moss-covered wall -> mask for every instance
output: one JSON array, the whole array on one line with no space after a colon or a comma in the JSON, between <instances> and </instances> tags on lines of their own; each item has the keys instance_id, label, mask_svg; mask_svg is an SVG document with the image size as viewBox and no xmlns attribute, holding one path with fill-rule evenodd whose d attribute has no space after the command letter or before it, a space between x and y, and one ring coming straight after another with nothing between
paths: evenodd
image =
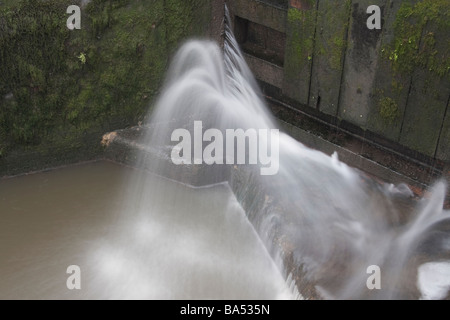
<instances>
[{"instance_id":1,"label":"moss-covered wall","mask_svg":"<svg viewBox=\"0 0 450 320\"><path fill-rule=\"evenodd\" d=\"M433 161L433 158L450 162L449 120L450 74L450 1L446 0L286 0L285 14L274 14L272 7L277 4L270 0L246 0L229 0L236 15L271 28L275 25L285 25L286 43L282 86L276 88L284 101L325 121L329 121L355 133L374 138L377 143L382 143L391 148L401 147L410 156ZM369 5L378 5L381 10L381 30L367 28L367 21L371 14L366 13ZM251 6L256 2L261 9L256 14L249 11L242 17L242 10ZM275 23L267 24L261 18L264 11Z\"/></svg>"},{"instance_id":2,"label":"moss-covered wall","mask_svg":"<svg viewBox=\"0 0 450 320\"><path fill-rule=\"evenodd\" d=\"M0 0L0 175L17 173L70 162L94 158L101 152L100 142L102 134L108 131L133 125L143 120L153 99L159 90L170 55L185 38L195 35L204 36L208 34L210 21L211 0L93 0L82 8L82 29L70 31L66 26L68 5L81 5L81 0L32 0L14 1Z\"/></svg>"},{"instance_id":3,"label":"moss-covered wall","mask_svg":"<svg viewBox=\"0 0 450 320\"><path fill-rule=\"evenodd\" d=\"M308 105L315 107L319 111L332 116L337 116L340 93L340 87L335 84L340 83L343 75L344 57L345 50L347 46L347 36L349 25L349 16L351 8L351 0L343 1L319 1L317 17L317 28L320 30L316 33L315 42L314 59L312 69L310 95Z\"/></svg>"},{"instance_id":4,"label":"moss-covered wall","mask_svg":"<svg viewBox=\"0 0 450 320\"><path fill-rule=\"evenodd\" d=\"M298 9L292 7L288 8L287 23L285 66L285 74L283 86L283 90L286 95L304 104L308 104L310 85L311 71L315 40L315 27L317 16L317 5L318 1L312 0L302 0L303 9Z\"/></svg>"},{"instance_id":5,"label":"moss-covered wall","mask_svg":"<svg viewBox=\"0 0 450 320\"><path fill-rule=\"evenodd\" d=\"M220 34L224 0L93 0L82 9L82 30L69 31L65 26L68 15L65 11L70 4L81 4L81 0L0 0L0 174L22 172L78 160L94 158L101 152L99 141L104 132L137 124L142 121L160 87L170 56L185 38L195 35ZM286 34L285 57L278 81L280 92L313 113L335 118L336 123L347 122L362 130L366 130L432 158L450 161L449 121L450 73L450 2L446 0L346 0L340 1L318 0L226 0L233 14ZM365 11L368 5L377 3L382 7L382 30L368 30L365 23L369 15ZM258 75L273 70L262 66Z\"/></svg>"}]
</instances>

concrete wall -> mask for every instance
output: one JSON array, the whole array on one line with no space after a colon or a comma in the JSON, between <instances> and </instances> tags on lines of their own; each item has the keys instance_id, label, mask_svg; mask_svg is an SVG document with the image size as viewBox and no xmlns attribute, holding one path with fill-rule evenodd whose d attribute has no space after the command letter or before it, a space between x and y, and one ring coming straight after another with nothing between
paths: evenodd
<instances>
[{"instance_id":1,"label":"concrete wall","mask_svg":"<svg viewBox=\"0 0 450 320\"><path fill-rule=\"evenodd\" d=\"M259 80L273 88L279 93L278 99L286 101L291 105L361 135L374 137L377 142L393 148L397 146L414 158L450 161L450 114L449 110L450 86L450 2L443 0L290 0L283 1L264 0L227 0L233 17L246 20L248 31L237 30L237 32L253 33L249 26L265 26L267 30L265 41L270 44L272 30L279 32L284 36L284 61L276 64L259 54L245 49L252 46L246 42L254 42L250 35L241 41L250 66ZM381 8L382 26L381 30L367 28L366 22L370 15L366 11L369 5L377 5ZM234 28L242 28L242 22Z\"/></svg>"}]
</instances>

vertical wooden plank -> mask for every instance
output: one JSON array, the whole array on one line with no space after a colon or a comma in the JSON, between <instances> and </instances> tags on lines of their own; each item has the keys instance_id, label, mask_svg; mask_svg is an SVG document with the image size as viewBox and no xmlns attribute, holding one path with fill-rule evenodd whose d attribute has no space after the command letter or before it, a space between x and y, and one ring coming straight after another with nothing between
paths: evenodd
<instances>
[{"instance_id":1,"label":"vertical wooden plank","mask_svg":"<svg viewBox=\"0 0 450 320\"><path fill-rule=\"evenodd\" d=\"M291 0L289 5L286 32L286 51L284 69L283 93L287 96L305 105L309 104L308 103L311 75L311 68L313 56L314 44L314 38L317 8L317 0Z\"/></svg>"},{"instance_id":2,"label":"vertical wooden plank","mask_svg":"<svg viewBox=\"0 0 450 320\"><path fill-rule=\"evenodd\" d=\"M449 162L449 169L450 167L450 98L449 96L449 101L447 104L446 115L443 122L442 129L440 133L439 144L437 149L436 158L440 160L443 160Z\"/></svg>"},{"instance_id":3,"label":"vertical wooden plank","mask_svg":"<svg viewBox=\"0 0 450 320\"><path fill-rule=\"evenodd\" d=\"M344 74L338 114L339 117L363 128L366 127L374 85L376 72L379 58L378 53L381 46L381 30L375 29L370 30L367 26L367 20L370 16L367 12L367 8L372 5L380 6L383 18L384 16L387 0L352 0L352 11L348 41L348 46L346 54L344 69ZM384 19L381 27L384 28Z\"/></svg>"},{"instance_id":4,"label":"vertical wooden plank","mask_svg":"<svg viewBox=\"0 0 450 320\"><path fill-rule=\"evenodd\" d=\"M437 146L437 142L439 138L439 131L446 107L445 95L447 98L450 91L450 87L445 88L440 80L424 70L419 70L414 73L412 86L408 106L405 113L405 117L400 139L400 143L414 150L433 157Z\"/></svg>"},{"instance_id":5,"label":"vertical wooden plank","mask_svg":"<svg viewBox=\"0 0 450 320\"><path fill-rule=\"evenodd\" d=\"M375 85L373 93L373 97L370 101L369 108L370 106L367 128L373 132L377 133L393 141L398 142L399 140L411 82L411 74L407 72L402 72L394 67L393 62L396 42L403 36L398 24L402 23L402 19L400 9L406 6L412 6L419 0L390 0L385 16L385 24L382 31L382 38L381 51L378 53L380 57L375 79Z\"/></svg>"},{"instance_id":6,"label":"vertical wooden plank","mask_svg":"<svg viewBox=\"0 0 450 320\"><path fill-rule=\"evenodd\" d=\"M450 31L450 3L446 0L424 0L414 9L412 18L421 18L423 25L422 35L417 53L413 58L414 68L412 79L412 83L400 139L400 143L414 150L434 158L447 105L450 92L450 45L448 38ZM421 23L419 19L419 24L414 20L416 26ZM432 11L437 11L437 15Z\"/></svg>"},{"instance_id":7,"label":"vertical wooden plank","mask_svg":"<svg viewBox=\"0 0 450 320\"><path fill-rule=\"evenodd\" d=\"M319 2L314 52L312 72L311 88L309 105L325 113L336 117L338 108L340 91L340 84L342 77L344 57L347 41L348 25L351 6L351 0L339 1L331 1L321 0Z\"/></svg>"}]
</instances>

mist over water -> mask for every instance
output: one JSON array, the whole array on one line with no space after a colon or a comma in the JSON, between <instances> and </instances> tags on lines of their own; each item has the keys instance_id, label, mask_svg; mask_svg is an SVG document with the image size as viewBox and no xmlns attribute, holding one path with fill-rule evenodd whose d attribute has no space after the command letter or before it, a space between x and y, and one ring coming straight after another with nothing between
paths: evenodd
<instances>
[{"instance_id":1,"label":"mist over water","mask_svg":"<svg viewBox=\"0 0 450 320\"><path fill-rule=\"evenodd\" d=\"M224 184L204 189L193 189L174 182L147 175L142 179L146 183L138 185L143 188L139 194L142 198L134 204L130 202L120 210L114 228L90 250L89 263L97 272L88 282L96 296L112 299L240 299L289 299L293 297L280 272L271 258L228 187Z\"/></svg>"},{"instance_id":2,"label":"mist over water","mask_svg":"<svg viewBox=\"0 0 450 320\"><path fill-rule=\"evenodd\" d=\"M190 41L183 45L172 61L163 91L146 125L153 128L141 143L144 149L156 151L167 161L146 163L145 167L156 173L171 171L171 178L190 184L186 177L186 170L206 185L211 181L227 181L234 193L235 197L289 285L293 281L306 299L312 290L323 298L338 299L389 299L420 298L427 278L424 274L429 268L422 268L421 285L417 285L418 269L423 263L449 260L449 211L442 210L447 188L445 181L437 182L430 192L430 198L413 201L411 192L406 185L381 185L339 161L337 153L331 157L306 147L285 134L280 134L279 173L273 176L261 176L257 165L222 166L216 165L209 170L203 165L185 165L180 171L167 169L174 143L170 140L173 130L180 128L192 129L194 121L202 121L205 130L215 128L223 132L227 129L272 129L277 127L265 104L256 82L244 59L227 21L225 25L225 41L223 50L215 43L208 41ZM129 200L145 212L151 205L146 199L152 181L142 178L130 183L138 187ZM367 286L368 266L379 265L381 272L381 290L369 290ZM167 194L175 201L181 194ZM141 165L148 159L141 154Z\"/></svg>"},{"instance_id":3,"label":"mist over water","mask_svg":"<svg viewBox=\"0 0 450 320\"><path fill-rule=\"evenodd\" d=\"M125 201L136 190L122 190L128 180L135 181L142 172L107 162L96 162L0 181L0 210L2 217L0 228L0 299L258 299L290 299L292 295L281 274L226 184L221 184L205 189L194 189L175 182L147 175L149 186L143 191L146 199L140 199L139 206ZM70 275L65 272L71 264L80 267L80 290L69 290L66 283Z\"/></svg>"}]
</instances>

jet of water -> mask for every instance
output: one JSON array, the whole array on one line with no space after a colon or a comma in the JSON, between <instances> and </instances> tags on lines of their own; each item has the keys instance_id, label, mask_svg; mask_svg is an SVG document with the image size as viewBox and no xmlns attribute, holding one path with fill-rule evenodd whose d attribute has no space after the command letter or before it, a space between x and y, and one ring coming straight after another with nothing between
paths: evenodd
<instances>
[{"instance_id":1,"label":"jet of water","mask_svg":"<svg viewBox=\"0 0 450 320\"><path fill-rule=\"evenodd\" d=\"M260 176L258 166L245 165L233 166L215 166L213 170L205 171L205 165L188 165L186 171L207 180L214 176L214 181L227 180L240 204L286 278L295 282L303 296L342 299L387 299L418 298L421 294L415 285L418 267L425 262L449 259L449 248L444 244L449 242L448 222L450 212L443 210L446 186L445 181L438 182L430 192L431 197L416 204L410 198L410 191L402 185L397 188L376 183L340 161L337 154L331 157L307 147L282 132L280 136L279 173L274 176ZM242 128L247 129L276 128L276 123L265 104L263 97L231 31L229 13L226 15L223 51L212 41L190 41L184 44L173 59L162 94L151 112L147 126L153 128L141 143L145 148L155 150L162 154L163 160L145 165L161 175L170 171L172 178L185 182L185 172L177 171L170 162L170 151L174 144L171 140L171 133L177 128L191 128L195 121L202 121L206 129L213 128L221 130ZM381 289L370 289L367 285L369 266L379 266ZM141 163L148 161L141 154Z\"/></svg>"}]
</instances>

